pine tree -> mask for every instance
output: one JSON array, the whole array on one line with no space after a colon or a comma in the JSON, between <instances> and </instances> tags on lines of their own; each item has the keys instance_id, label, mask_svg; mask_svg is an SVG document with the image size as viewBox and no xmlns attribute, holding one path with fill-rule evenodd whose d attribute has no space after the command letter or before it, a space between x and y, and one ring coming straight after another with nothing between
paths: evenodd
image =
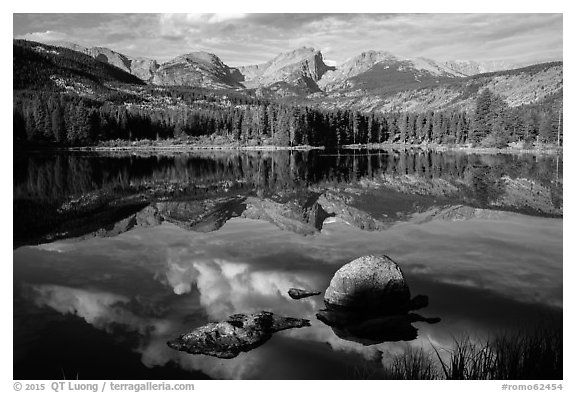
<instances>
[{"instance_id":1,"label":"pine tree","mask_svg":"<svg viewBox=\"0 0 576 393\"><path fill-rule=\"evenodd\" d=\"M544 143L550 143L555 142L556 137L556 133L554 129L552 116L548 113L544 113L540 118L538 136L539 134L539 140Z\"/></svg>"},{"instance_id":2,"label":"pine tree","mask_svg":"<svg viewBox=\"0 0 576 393\"><path fill-rule=\"evenodd\" d=\"M489 89L484 89L478 97L476 101L476 108L474 114L473 125L471 137L473 142L479 142L487 136L492 130L492 115L491 110L492 98L492 94Z\"/></svg>"}]
</instances>

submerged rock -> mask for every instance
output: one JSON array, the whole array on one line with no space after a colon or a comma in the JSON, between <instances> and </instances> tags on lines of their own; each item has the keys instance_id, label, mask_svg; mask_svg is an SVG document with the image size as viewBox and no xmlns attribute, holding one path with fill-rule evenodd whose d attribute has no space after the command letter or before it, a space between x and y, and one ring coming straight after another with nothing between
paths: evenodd
<instances>
[{"instance_id":1,"label":"submerged rock","mask_svg":"<svg viewBox=\"0 0 576 393\"><path fill-rule=\"evenodd\" d=\"M290 288L288 292L288 294L292 299L296 299L296 300L308 297L315 296L321 294L321 292L316 292L304 290L305 289Z\"/></svg>"},{"instance_id":2,"label":"submerged rock","mask_svg":"<svg viewBox=\"0 0 576 393\"><path fill-rule=\"evenodd\" d=\"M384 342L397 341L407 341L414 340L417 336L417 330L411 323L418 322L436 323L441 320L438 318L427 318L414 313L366 316L343 311L328 310L320 310L316 315L317 319L331 327L335 334L342 339L361 343L365 345L371 345Z\"/></svg>"},{"instance_id":3,"label":"submerged rock","mask_svg":"<svg viewBox=\"0 0 576 393\"><path fill-rule=\"evenodd\" d=\"M376 256L370 255L358 258L345 265L336 272L332 279L328 288L325 293L324 300L327 306L334 308L354 309L355 311L366 310L377 310L381 313L407 312L410 307L410 292L400 268L394 261L385 255Z\"/></svg>"},{"instance_id":4,"label":"submerged rock","mask_svg":"<svg viewBox=\"0 0 576 393\"><path fill-rule=\"evenodd\" d=\"M174 349L192 354L203 354L226 359L234 358L241 352L247 352L261 345L272 337L273 333L283 330L310 326L310 320L278 316L270 312L262 311L257 313L248 315L242 314L235 314L220 322L213 322L197 328L173 340L167 342L168 346Z\"/></svg>"}]
</instances>

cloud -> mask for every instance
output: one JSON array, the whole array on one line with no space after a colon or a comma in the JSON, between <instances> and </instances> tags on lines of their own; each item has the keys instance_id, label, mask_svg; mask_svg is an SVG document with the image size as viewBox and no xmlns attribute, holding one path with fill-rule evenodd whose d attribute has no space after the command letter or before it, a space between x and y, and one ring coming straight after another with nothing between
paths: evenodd
<instances>
[{"instance_id":1,"label":"cloud","mask_svg":"<svg viewBox=\"0 0 576 393\"><path fill-rule=\"evenodd\" d=\"M31 297L36 305L40 307L47 306L63 314L69 314L76 315L99 329L109 330L113 324L120 324L125 326L132 330L145 332L147 327L141 323L141 319L121 306L128 303L129 299L123 296L101 291L92 291L56 285L31 285L27 288L31 293Z\"/></svg>"},{"instance_id":2,"label":"cloud","mask_svg":"<svg viewBox=\"0 0 576 393\"><path fill-rule=\"evenodd\" d=\"M17 38L33 41L43 42L62 41L67 41L71 39L66 33L59 32L55 31L47 30L43 32L34 32L21 35L17 36Z\"/></svg>"},{"instance_id":3,"label":"cloud","mask_svg":"<svg viewBox=\"0 0 576 393\"><path fill-rule=\"evenodd\" d=\"M241 13L189 13L185 14L177 13L172 13L168 14L161 14L160 17L161 24L168 25L180 24L181 25L189 25L210 24L221 23L227 21L241 19L245 18L247 14Z\"/></svg>"},{"instance_id":4,"label":"cloud","mask_svg":"<svg viewBox=\"0 0 576 393\"><path fill-rule=\"evenodd\" d=\"M315 307L320 307L320 302L315 299L310 299L295 303L287 294L288 289L293 287L302 288L319 288L319 278L317 274L309 274L303 275L298 272L262 271L247 263L229 261L222 259L200 259L192 257L184 252L179 252L177 257L173 255L168 258L165 273L155 275L161 280L171 286L175 294L183 295L191 292L194 287L198 290L200 303L210 317L214 319L220 319L232 314L240 312L256 312L262 310L272 310L289 315L299 315L305 312L310 314Z\"/></svg>"},{"instance_id":5,"label":"cloud","mask_svg":"<svg viewBox=\"0 0 576 393\"><path fill-rule=\"evenodd\" d=\"M521 63L562 57L563 14L294 14L261 14L226 13L214 14L14 14L14 36L42 40L53 39L56 31L63 38L86 46L106 46L129 55L155 58L164 61L184 53L196 50L206 50L217 54L229 65L243 65L265 62L281 52L288 51L300 46L311 46L326 52L332 64L339 63L366 50L385 50L409 57L422 56L441 60L458 59L490 60L505 59Z\"/></svg>"}]
</instances>

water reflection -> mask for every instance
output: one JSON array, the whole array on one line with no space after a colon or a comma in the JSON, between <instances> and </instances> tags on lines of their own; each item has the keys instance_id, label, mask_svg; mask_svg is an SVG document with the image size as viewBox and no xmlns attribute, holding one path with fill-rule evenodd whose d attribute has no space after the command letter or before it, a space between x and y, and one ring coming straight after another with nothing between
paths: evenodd
<instances>
[{"instance_id":1,"label":"water reflection","mask_svg":"<svg viewBox=\"0 0 576 393\"><path fill-rule=\"evenodd\" d=\"M145 155L42 154L14 157L14 246L98 233L108 235L131 229L140 224L137 214L150 205L156 215L194 230L205 231L218 230L228 219L244 214L248 218L264 218L280 226L306 234L314 234L326 218L336 215L363 229L374 230L389 228L390 224L435 209L457 205L477 208L516 211L524 214L562 216L562 160L555 157L524 155L484 155L414 150L402 151L385 151L339 152L332 154L321 152L208 152L167 156ZM149 223L159 223L155 218L143 217ZM240 203L247 197L251 197L246 204Z\"/></svg>"},{"instance_id":2,"label":"water reflection","mask_svg":"<svg viewBox=\"0 0 576 393\"><path fill-rule=\"evenodd\" d=\"M562 160L556 175L556 158L525 156L489 156L417 151L406 152L388 151L357 154L312 152L206 153L166 156L42 155L15 158L14 195L14 377L29 377L40 363L44 378L76 377L108 378L114 376L112 368L99 369L86 359L107 363L110 356L123 361L124 374L144 378L197 378L354 378L354 368L362 359L382 366L409 348L451 348L453 336L469 332L481 337L510 327L529 326L562 314L562 187ZM320 296L293 301L287 293L290 288L323 289L341 266L361 255L385 253L401 264L412 292L428 294L432 300L425 313L443 319L439 324L424 323L413 313L365 324L330 326L315 318L324 305ZM176 352L165 343L181 333L237 313L254 313L262 310L311 320L311 327L280 332L262 346L229 360ZM383 324L402 327L389 330L400 343L381 336Z\"/></svg>"},{"instance_id":3,"label":"water reflection","mask_svg":"<svg viewBox=\"0 0 576 393\"><path fill-rule=\"evenodd\" d=\"M366 345L372 345L386 342L405 341L415 340L418 336L416 327L412 324L416 322L424 322L432 324L440 322L440 318L427 318L415 313L384 315L367 317L330 309L322 310L317 314L317 318L332 328L332 329L337 336L348 341L354 341Z\"/></svg>"},{"instance_id":4,"label":"water reflection","mask_svg":"<svg viewBox=\"0 0 576 393\"><path fill-rule=\"evenodd\" d=\"M149 367L176 364L183 370L200 371L214 378L352 378L353 365L363 358L385 364L408 346L432 351L431 342L438 348L450 348L454 335L472 332L476 337L514 326L531 326L562 311L561 220L516 215L513 221L475 219L459 222L431 221L421 224L408 223L392 231L366 232L341 222L329 223L317 236L307 237L284 231L265 221L232 218L219 231L208 233L192 232L169 223L147 228L138 228L115 237L59 242L39 247L25 247L15 251L14 264L16 313L15 320L19 335L27 333L33 343L47 339L40 328L56 317L35 317L35 324L25 323L39 306L58 314L76 315L90 325L123 340L126 351L138 353L140 363ZM386 342L367 347L360 342L340 338L331 327L315 319L316 312L324 306L321 296L294 301L286 294L289 287L326 288L337 269L357 256L358 250L367 253L387 252L400 263L414 293L427 293L433 300L426 309L428 315L442 317L441 324L417 323L418 337L408 343ZM181 333L235 313L253 313L262 310L310 319L312 327L278 333L265 345L224 362L207 356L180 353L167 347L166 342ZM69 370L74 367L55 351L50 363ZM87 335L86 327L76 327L69 336ZM15 353L23 352L22 341L15 336ZM494 243L487 249L482 242L497 237L502 243ZM24 361L15 364L16 374L30 363ZM68 338L63 337L59 345L67 345ZM57 367L55 379L62 373ZM80 378L88 372L80 370Z\"/></svg>"}]
</instances>

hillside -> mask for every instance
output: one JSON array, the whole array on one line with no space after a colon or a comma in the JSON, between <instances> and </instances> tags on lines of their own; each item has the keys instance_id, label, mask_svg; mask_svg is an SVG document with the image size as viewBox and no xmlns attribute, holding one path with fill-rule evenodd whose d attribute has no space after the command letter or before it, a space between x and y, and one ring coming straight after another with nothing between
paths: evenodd
<instances>
[{"instance_id":1,"label":"hillside","mask_svg":"<svg viewBox=\"0 0 576 393\"><path fill-rule=\"evenodd\" d=\"M402 80L410 77L397 72L393 82L378 88L375 84L371 84L369 88L364 87L370 79L371 71L366 72L350 79L358 81L355 90L330 92L325 95L314 97L313 102L322 108L331 110L338 109L359 110L365 112L374 111L381 112L400 111L423 112L430 110L439 110L454 109L472 111L479 93L484 89L488 89L503 98L510 107L533 104L551 97L561 97L563 85L563 62L554 62L531 66L519 69L476 75L465 78L442 79L436 82L428 80L426 85L419 87L412 84L413 88L406 87L411 82Z\"/></svg>"},{"instance_id":2,"label":"hillside","mask_svg":"<svg viewBox=\"0 0 576 393\"><path fill-rule=\"evenodd\" d=\"M80 84L85 88L99 89L104 87L104 83L126 83L138 85L144 85L142 80L114 66L100 61L96 61L88 55L73 50L22 40L13 40L13 76L14 90L26 89L39 90L58 90Z\"/></svg>"},{"instance_id":3,"label":"hillside","mask_svg":"<svg viewBox=\"0 0 576 393\"><path fill-rule=\"evenodd\" d=\"M126 55L104 47L93 47L89 48L68 42L58 41L52 43L53 45L77 51L88 55L104 63L108 63L117 67L126 72L134 75L144 81L149 81L157 70L159 66L156 60L145 58L137 58Z\"/></svg>"},{"instance_id":4,"label":"hillside","mask_svg":"<svg viewBox=\"0 0 576 393\"><path fill-rule=\"evenodd\" d=\"M470 60L450 60L441 62L443 65L454 71L467 76L471 76L479 74L519 68L519 67L512 63L494 60L492 61L481 61L481 62Z\"/></svg>"},{"instance_id":5,"label":"hillside","mask_svg":"<svg viewBox=\"0 0 576 393\"><path fill-rule=\"evenodd\" d=\"M339 66L335 70L327 72L320 81L319 85L324 91L347 90L355 88L376 89L392 84L408 87L417 86L422 83L439 81L445 78L462 77L466 76L430 59L421 58L411 59L398 56L388 52L367 51L362 53Z\"/></svg>"}]
</instances>

